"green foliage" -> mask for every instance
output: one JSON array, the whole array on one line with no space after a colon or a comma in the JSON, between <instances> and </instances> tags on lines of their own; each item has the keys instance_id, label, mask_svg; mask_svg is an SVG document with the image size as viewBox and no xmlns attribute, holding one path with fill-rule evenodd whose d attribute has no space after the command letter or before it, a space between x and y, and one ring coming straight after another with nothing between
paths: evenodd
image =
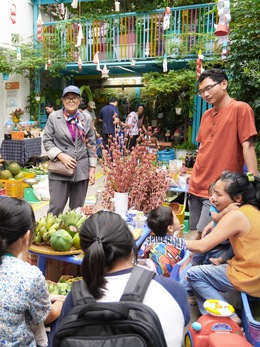
<instances>
[{"instance_id":1,"label":"green foliage","mask_svg":"<svg viewBox=\"0 0 260 347\"><path fill-rule=\"evenodd\" d=\"M37 94L34 90L27 98L27 106L24 108L29 112L30 116L30 119L33 121L37 121L39 116L39 106L40 108L39 102L36 101L36 98Z\"/></svg>"},{"instance_id":2,"label":"green foliage","mask_svg":"<svg viewBox=\"0 0 260 347\"><path fill-rule=\"evenodd\" d=\"M36 42L32 36L27 43L16 43L19 45L21 53L21 60L17 60L17 54L16 50L9 50L4 53L10 56L10 66L12 66L12 71L25 77L30 79L32 81L39 77L39 71L41 70L43 75L50 79L62 76L62 69L66 68L66 63L73 61L72 52L72 44L68 43L64 46L62 39L62 30L55 29L55 34L45 33L44 35L44 39L42 43ZM47 70L45 70L46 64L48 64Z\"/></svg>"},{"instance_id":3,"label":"green foliage","mask_svg":"<svg viewBox=\"0 0 260 347\"><path fill-rule=\"evenodd\" d=\"M143 74L144 89L142 91L142 100L153 108L154 116L159 112L163 112L164 114L163 124L162 125L164 129L168 128L172 130L176 129L178 127L183 125L183 121L189 116L189 112L194 109L194 105L191 101L193 99L196 76L195 70L193 71L187 69L185 70L171 70L166 74L154 72ZM181 107L182 111L181 115L177 116L175 110L176 107Z\"/></svg>"},{"instance_id":4,"label":"green foliage","mask_svg":"<svg viewBox=\"0 0 260 347\"><path fill-rule=\"evenodd\" d=\"M9 74L11 74L13 69L12 68L12 64L8 62L5 54L0 54L0 73Z\"/></svg>"},{"instance_id":5,"label":"green foliage","mask_svg":"<svg viewBox=\"0 0 260 347\"><path fill-rule=\"evenodd\" d=\"M259 1L251 0L238 0L231 2L232 21L230 23L230 53L226 62L226 66L227 70L230 75L230 94L238 100L241 100L249 103L254 110L256 118L257 128L260 129L260 69L259 65L260 47L260 20L259 22L260 5Z\"/></svg>"},{"instance_id":6,"label":"green foliage","mask_svg":"<svg viewBox=\"0 0 260 347\"><path fill-rule=\"evenodd\" d=\"M193 150L197 149L197 145L194 144L187 141L185 142L184 142L181 144L176 144L175 143L174 148L179 149L189 150Z\"/></svg>"},{"instance_id":7,"label":"green foliage","mask_svg":"<svg viewBox=\"0 0 260 347\"><path fill-rule=\"evenodd\" d=\"M120 2L120 13L135 12L147 12L158 9L164 8L167 6L171 7L191 5L201 3L208 3L208 0L166 0L130 0L132 1L124 0ZM75 9L69 7L69 18L82 18L94 20L95 18L99 18L100 16L107 15L115 13L115 0L96 0L98 1L81 2L79 8ZM57 18L61 18L59 10L58 5L52 4L54 5L48 5L42 6L43 10L47 13L56 13Z\"/></svg>"}]
</instances>

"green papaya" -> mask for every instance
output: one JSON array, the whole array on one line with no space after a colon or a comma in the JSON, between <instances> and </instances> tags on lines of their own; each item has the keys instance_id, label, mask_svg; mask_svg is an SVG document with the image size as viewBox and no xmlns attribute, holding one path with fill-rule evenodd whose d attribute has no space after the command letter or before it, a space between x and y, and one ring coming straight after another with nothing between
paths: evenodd
<instances>
[{"instance_id":1,"label":"green papaya","mask_svg":"<svg viewBox=\"0 0 260 347\"><path fill-rule=\"evenodd\" d=\"M66 230L60 229L52 233L50 240L50 244L52 248L56 251L59 251L64 252L69 251L73 244L73 240L69 233Z\"/></svg>"}]
</instances>

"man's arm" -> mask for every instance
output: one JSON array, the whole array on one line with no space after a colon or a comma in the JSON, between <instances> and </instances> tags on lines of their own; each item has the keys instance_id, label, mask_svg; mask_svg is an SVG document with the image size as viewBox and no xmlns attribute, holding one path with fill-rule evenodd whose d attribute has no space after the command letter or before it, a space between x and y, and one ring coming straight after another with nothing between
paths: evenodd
<instances>
[{"instance_id":1,"label":"man's arm","mask_svg":"<svg viewBox=\"0 0 260 347\"><path fill-rule=\"evenodd\" d=\"M248 140L242 143L243 151L243 155L244 159L248 172L251 172L255 175L253 176L258 176L258 166L256 154L255 150L254 139L253 137L250 137Z\"/></svg>"}]
</instances>

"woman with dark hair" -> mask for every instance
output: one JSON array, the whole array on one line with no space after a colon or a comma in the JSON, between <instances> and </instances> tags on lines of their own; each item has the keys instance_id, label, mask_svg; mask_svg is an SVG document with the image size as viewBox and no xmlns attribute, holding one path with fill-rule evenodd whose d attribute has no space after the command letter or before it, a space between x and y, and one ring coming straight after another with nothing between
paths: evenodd
<instances>
[{"instance_id":1,"label":"woman with dark hair","mask_svg":"<svg viewBox=\"0 0 260 347\"><path fill-rule=\"evenodd\" d=\"M229 238L235 256L224 264L216 266L210 265L194 266L187 271L187 279L197 300L200 311L203 314L207 313L203 306L204 301L208 299L216 299L225 301L219 292L231 292L232 296L240 292L245 292L251 296L260 297L260 259L259 255L260 243L259 231L260 219L260 182L258 178L248 174L248 176L241 174L226 171L216 180L212 197L217 208L220 212L227 204L234 203L239 203L240 207L230 211L225 214L213 229L210 234L200 240L194 240L186 241L186 248L193 252L205 252L213 248L217 245ZM241 323L239 318L236 314L231 318L236 322ZM185 240L176 238L176 243L185 243Z\"/></svg>"},{"instance_id":2,"label":"woman with dark hair","mask_svg":"<svg viewBox=\"0 0 260 347\"><path fill-rule=\"evenodd\" d=\"M137 251L134 239L125 221L117 214L107 211L101 211L94 214L85 221L81 227L80 232L80 243L84 253L84 257L82 265L82 275L85 283L90 292L98 301L107 302L119 301L132 270L135 265ZM184 326L189 322L190 316L186 293L183 287L178 283L172 280L155 275L153 279L150 283L144 298L143 303L152 308L158 316L162 326L168 346L181 346ZM65 300L61 315L59 319L65 318L73 307L72 293L70 292Z\"/></svg>"},{"instance_id":3,"label":"woman with dark hair","mask_svg":"<svg viewBox=\"0 0 260 347\"><path fill-rule=\"evenodd\" d=\"M1 346L15 346L32 347L36 346L36 337L40 335L36 328L42 326L43 330L42 346L47 346L47 339L43 324L52 322L59 316L62 305L62 301L56 301L52 306L51 304L45 279L38 267L33 266L28 263L18 259L18 255L28 250L31 244L34 229L36 224L34 214L31 206L24 200L8 197L0 198L0 310L1 314L0 321L0 336Z\"/></svg>"},{"instance_id":4,"label":"woman with dark hair","mask_svg":"<svg viewBox=\"0 0 260 347\"><path fill-rule=\"evenodd\" d=\"M127 137L127 141L126 148L131 150L136 144L137 140L139 136L139 132L142 131L147 134L147 131L144 125L144 105L139 104L137 107L137 111L132 110L128 115L125 122L126 131Z\"/></svg>"}]
</instances>

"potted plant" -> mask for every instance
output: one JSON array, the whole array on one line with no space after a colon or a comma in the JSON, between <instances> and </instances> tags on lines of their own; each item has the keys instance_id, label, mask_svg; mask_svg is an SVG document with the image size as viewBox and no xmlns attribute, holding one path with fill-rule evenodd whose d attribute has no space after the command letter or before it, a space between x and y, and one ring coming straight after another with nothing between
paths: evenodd
<instances>
[{"instance_id":1,"label":"potted plant","mask_svg":"<svg viewBox=\"0 0 260 347\"><path fill-rule=\"evenodd\" d=\"M9 76L13 71L12 65L7 61L6 56L2 54L1 56L0 54L0 71L3 75L3 79L5 80L8 79Z\"/></svg>"},{"instance_id":2,"label":"potted plant","mask_svg":"<svg viewBox=\"0 0 260 347\"><path fill-rule=\"evenodd\" d=\"M177 159L185 159L186 154L188 153L190 154L194 152L197 148L197 146L190 142L186 141L181 144L175 144L174 147L175 151L175 155Z\"/></svg>"}]
</instances>

